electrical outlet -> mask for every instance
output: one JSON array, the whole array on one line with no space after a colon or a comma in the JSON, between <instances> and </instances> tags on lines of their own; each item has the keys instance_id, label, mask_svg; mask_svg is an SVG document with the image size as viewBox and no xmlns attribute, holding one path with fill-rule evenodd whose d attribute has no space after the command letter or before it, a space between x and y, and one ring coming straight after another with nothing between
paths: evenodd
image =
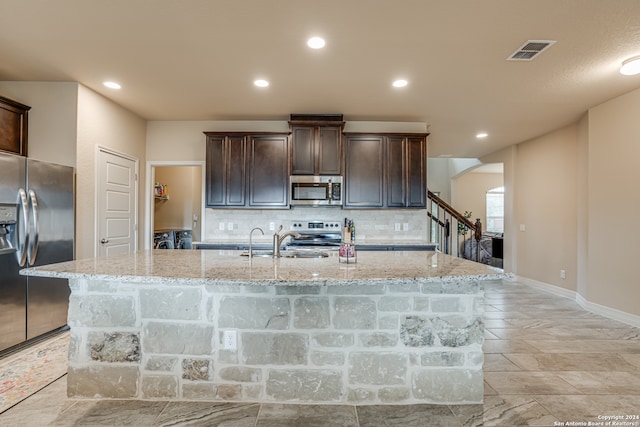
<instances>
[{"instance_id":1,"label":"electrical outlet","mask_svg":"<svg viewBox=\"0 0 640 427\"><path fill-rule=\"evenodd\" d=\"M224 231L225 230L225 226L224 222L220 222L219 225L219 229L220 231Z\"/></svg>"},{"instance_id":2,"label":"electrical outlet","mask_svg":"<svg viewBox=\"0 0 640 427\"><path fill-rule=\"evenodd\" d=\"M520 224L519 228L521 232L527 231L526 230L525 224Z\"/></svg>"},{"instance_id":3,"label":"electrical outlet","mask_svg":"<svg viewBox=\"0 0 640 427\"><path fill-rule=\"evenodd\" d=\"M560 272L560 278L562 279L566 279L566 271L563 269L561 269Z\"/></svg>"},{"instance_id":4,"label":"electrical outlet","mask_svg":"<svg viewBox=\"0 0 640 427\"><path fill-rule=\"evenodd\" d=\"M270 231L274 231L275 229L275 222L269 222L269 229Z\"/></svg>"},{"instance_id":5,"label":"electrical outlet","mask_svg":"<svg viewBox=\"0 0 640 427\"><path fill-rule=\"evenodd\" d=\"M230 222L227 224L228 230L233 230L234 226L235 225L231 222Z\"/></svg>"},{"instance_id":6,"label":"electrical outlet","mask_svg":"<svg viewBox=\"0 0 640 427\"><path fill-rule=\"evenodd\" d=\"M237 332L233 330L225 330L223 333L223 348L226 350L236 350L237 348Z\"/></svg>"},{"instance_id":7,"label":"electrical outlet","mask_svg":"<svg viewBox=\"0 0 640 427\"><path fill-rule=\"evenodd\" d=\"M399 223L395 223L395 231L401 231L401 224Z\"/></svg>"},{"instance_id":8,"label":"electrical outlet","mask_svg":"<svg viewBox=\"0 0 640 427\"><path fill-rule=\"evenodd\" d=\"M403 231L409 231L409 223L404 223L403 226Z\"/></svg>"}]
</instances>

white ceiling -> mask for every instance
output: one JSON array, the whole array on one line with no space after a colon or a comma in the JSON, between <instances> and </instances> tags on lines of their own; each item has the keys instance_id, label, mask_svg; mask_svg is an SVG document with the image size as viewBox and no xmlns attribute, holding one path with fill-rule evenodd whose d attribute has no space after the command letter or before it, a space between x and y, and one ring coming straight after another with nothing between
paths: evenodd
<instances>
[{"instance_id":1,"label":"white ceiling","mask_svg":"<svg viewBox=\"0 0 640 427\"><path fill-rule=\"evenodd\" d=\"M429 125L429 156L477 157L537 136L576 121L588 108L640 87L640 76L629 77L617 73L622 60L640 54L640 0L394 0L270 0L0 0L0 81L77 81L149 120L286 120L291 113L343 113L345 120L424 122ZM531 62L505 61L514 51L531 38L558 41ZM317 52L306 47L306 39L316 34L325 38L328 46ZM405 77L410 85L400 90L391 88L392 79ZM103 80L115 80L123 85L119 92L102 87ZM264 90L252 85L255 78L267 78L272 84ZM488 139L476 140L478 130L490 133Z\"/></svg>"}]
</instances>

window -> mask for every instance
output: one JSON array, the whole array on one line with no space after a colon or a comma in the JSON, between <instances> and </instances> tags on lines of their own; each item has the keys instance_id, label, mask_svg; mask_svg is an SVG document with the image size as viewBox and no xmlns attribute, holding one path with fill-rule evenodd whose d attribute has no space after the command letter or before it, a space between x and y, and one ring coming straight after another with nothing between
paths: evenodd
<instances>
[{"instance_id":1,"label":"window","mask_svg":"<svg viewBox=\"0 0 640 427\"><path fill-rule=\"evenodd\" d=\"M504 187L498 187L488 191L486 195L486 232L504 233Z\"/></svg>"}]
</instances>

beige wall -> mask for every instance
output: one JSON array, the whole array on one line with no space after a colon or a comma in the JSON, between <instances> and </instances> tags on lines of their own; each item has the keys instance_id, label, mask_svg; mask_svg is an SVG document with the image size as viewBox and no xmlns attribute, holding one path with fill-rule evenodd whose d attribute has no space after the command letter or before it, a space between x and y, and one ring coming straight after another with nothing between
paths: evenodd
<instances>
[{"instance_id":1,"label":"beige wall","mask_svg":"<svg viewBox=\"0 0 640 427\"><path fill-rule=\"evenodd\" d=\"M202 232L202 225L204 220L203 215L203 208L204 202L203 197L204 193L203 182L203 174L205 174L205 167L202 166L192 168L192 183L191 183L194 194L193 195L191 208L192 216L192 235L194 239L201 240ZM197 219L194 219L193 215L197 215Z\"/></svg>"},{"instance_id":2,"label":"beige wall","mask_svg":"<svg viewBox=\"0 0 640 427\"><path fill-rule=\"evenodd\" d=\"M451 205L451 175L449 169L449 159L443 158L429 158L427 165L427 186L429 190L435 193L438 193L440 198Z\"/></svg>"},{"instance_id":3,"label":"beige wall","mask_svg":"<svg viewBox=\"0 0 640 427\"><path fill-rule=\"evenodd\" d=\"M76 132L78 84L65 82L0 82L0 95L30 106L29 117L28 142L28 153L29 157L44 161L75 167L76 163Z\"/></svg>"},{"instance_id":4,"label":"beige wall","mask_svg":"<svg viewBox=\"0 0 640 427\"><path fill-rule=\"evenodd\" d=\"M193 223L192 219L194 214L201 215L202 192L202 184L201 167L195 166L156 166L155 171L155 181L168 186L169 200L155 200L154 205L154 229L193 229ZM198 230L194 230L194 235L199 235Z\"/></svg>"},{"instance_id":5,"label":"beige wall","mask_svg":"<svg viewBox=\"0 0 640 427\"><path fill-rule=\"evenodd\" d=\"M575 291L577 287L577 179L578 164L577 148L578 126L570 126L517 146L515 187L515 217L519 236L517 245L518 263L518 274L522 276ZM566 279L560 278L560 270L566 270ZM525 227L523 232L521 226Z\"/></svg>"},{"instance_id":6,"label":"beige wall","mask_svg":"<svg viewBox=\"0 0 640 427\"><path fill-rule=\"evenodd\" d=\"M640 157L640 127L637 122L640 109L640 89L593 108L589 111L588 124L588 250L586 262L588 280L584 297L591 302L635 314L640 316L640 280L637 267L640 257L637 227L640 209L640 168L638 164Z\"/></svg>"},{"instance_id":7,"label":"beige wall","mask_svg":"<svg viewBox=\"0 0 640 427\"><path fill-rule=\"evenodd\" d=\"M96 242L95 230L96 204L95 196L96 186L96 160L98 147L103 147L139 160L140 170L144 171L145 153L146 121L95 92L80 85L78 91L77 146L76 222L76 258L86 258L95 256ZM138 225L143 224L144 213L143 190L145 183L144 173L139 172L138 215ZM138 245L142 247L143 226L138 226Z\"/></svg>"},{"instance_id":8,"label":"beige wall","mask_svg":"<svg viewBox=\"0 0 640 427\"><path fill-rule=\"evenodd\" d=\"M145 160L146 122L113 102L77 83L39 82L0 82L0 94L32 107L29 113L29 156L38 159L76 167L76 258L94 257L95 239L95 164L98 145L139 159L142 166ZM138 223L142 224L144 202L139 202L139 216ZM140 189L144 188L144 174L140 174ZM141 242L141 231L144 227L139 227L139 242Z\"/></svg>"},{"instance_id":9,"label":"beige wall","mask_svg":"<svg viewBox=\"0 0 640 427\"><path fill-rule=\"evenodd\" d=\"M627 313L633 316L640 316L640 288L635 264L640 257L640 250L635 237L635 219L640 209L640 193L634 187L640 180L640 168L636 165L640 154L640 129L637 125L637 113L640 109L640 89L590 109L586 115L574 124L538 138L511 147L481 159L484 163L504 161L506 197L514 202L506 201L507 228L514 231L505 231L505 264L508 256L512 258L511 266L504 268L522 277L577 292L580 298L593 308ZM566 279L560 279L559 269L566 269ZM519 231L519 224L525 225L525 231ZM507 244L513 245L509 250Z\"/></svg>"},{"instance_id":10,"label":"beige wall","mask_svg":"<svg viewBox=\"0 0 640 427\"><path fill-rule=\"evenodd\" d=\"M256 131L289 133L287 121L148 121L147 126L147 161L205 161L205 131Z\"/></svg>"},{"instance_id":11,"label":"beige wall","mask_svg":"<svg viewBox=\"0 0 640 427\"><path fill-rule=\"evenodd\" d=\"M577 268L578 166L578 125L572 125L543 136L508 148L481 159L484 162L502 162L504 166L505 208L505 270L526 278L560 287L572 291L577 291ZM565 270L567 278L560 278L560 270Z\"/></svg>"},{"instance_id":12,"label":"beige wall","mask_svg":"<svg viewBox=\"0 0 640 427\"><path fill-rule=\"evenodd\" d=\"M589 168L589 151L588 147L589 141L589 114L585 114L578 124L578 131L577 196L578 200L577 213L577 291L584 298L588 292L588 264L589 242L588 226L589 224L589 188L588 184Z\"/></svg>"},{"instance_id":13,"label":"beige wall","mask_svg":"<svg viewBox=\"0 0 640 427\"><path fill-rule=\"evenodd\" d=\"M486 228L486 193L492 189L503 186L503 175L494 173L477 173L471 172L453 179L451 185L451 195L452 205L461 213L468 211L472 213L470 221L474 223L478 217L481 221L485 230Z\"/></svg>"}]
</instances>

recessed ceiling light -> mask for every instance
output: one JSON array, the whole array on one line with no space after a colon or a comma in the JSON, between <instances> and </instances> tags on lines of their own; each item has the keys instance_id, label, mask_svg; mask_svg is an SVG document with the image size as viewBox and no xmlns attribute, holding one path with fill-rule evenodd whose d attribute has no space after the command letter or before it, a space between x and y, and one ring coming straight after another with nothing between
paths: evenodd
<instances>
[{"instance_id":1,"label":"recessed ceiling light","mask_svg":"<svg viewBox=\"0 0 640 427\"><path fill-rule=\"evenodd\" d=\"M267 80L261 79L259 79L254 81L254 85L258 87L267 87L269 86L269 82Z\"/></svg>"},{"instance_id":2,"label":"recessed ceiling light","mask_svg":"<svg viewBox=\"0 0 640 427\"><path fill-rule=\"evenodd\" d=\"M307 42L307 44L310 48L315 49L320 49L324 47L325 45L325 40L319 37L311 37Z\"/></svg>"},{"instance_id":3,"label":"recessed ceiling light","mask_svg":"<svg viewBox=\"0 0 640 427\"><path fill-rule=\"evenodd\" d=\"M117 83L110 81L107 81L103 82L103 85L111 89L121 89L121 85Z\"/></svg>"},{"instance_id":4,"label":"recessed ceiling light","mask_svg":"<svg viewBox=\"0 0 640 427\"><path fill-rule=\"evenodd\" d=\"M399 88L407 86L408 84L407 80L401 79L397 79L399 80L396 80L392 83L393 87Z\"/></svg>"},{"instance_id":5,"label":"recessed ceiling light","mask_svg":"<svg viewBox=\"0 0 640 427\"><path fill-rule=\"evenodd\" d=\"M488 137L488 133L484 132L481 132L476 134L476 138L481 139Z\"/></svg>"},{"instance_id":6,"label":"recessed ceiling light","mask_svg":"<svg viewBox=\"0 0 640 427\"><path fill-rule=\"evenodd\" d=\"M640 73L640 56L636 56L628 59L624 61L620 69L620 73L624 75L635 75Z\"/></svg>"}]
</instances>

